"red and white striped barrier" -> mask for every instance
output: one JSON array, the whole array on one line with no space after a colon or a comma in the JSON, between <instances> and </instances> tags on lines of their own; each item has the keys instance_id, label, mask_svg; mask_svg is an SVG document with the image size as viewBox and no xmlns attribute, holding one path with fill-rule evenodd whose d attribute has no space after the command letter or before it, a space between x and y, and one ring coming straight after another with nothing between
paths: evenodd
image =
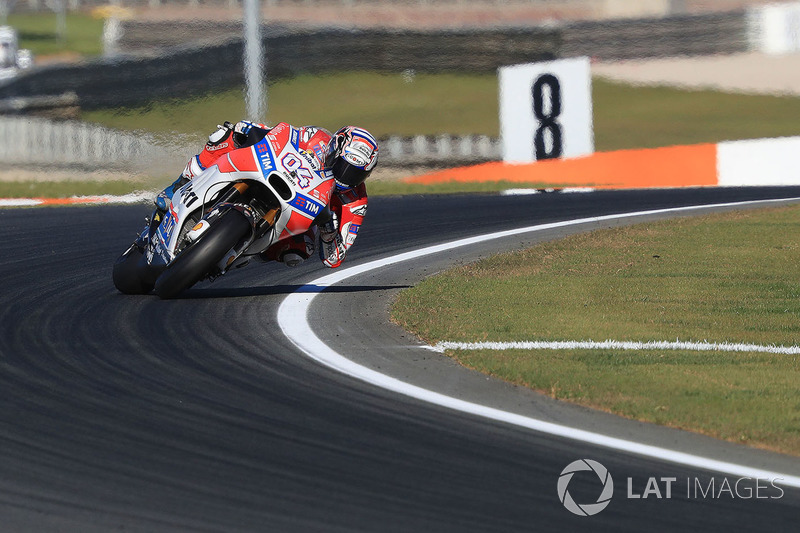
<instances>
[{"instance_id":1,"label":"red and white striped barrier","mask_svg":"<svg viewBox=\"0 0 800 533\"><path fill-rule=\"evenodd\" d=\"M411 183L502 181L547 187L640 188L717 186L767 186L800 185L800 136L783 138L746 140L684 146L599 152L580 158L546 160L524 164L509 164L494 162L445 170L406 179Z\"/></svg>"}]
</instances>

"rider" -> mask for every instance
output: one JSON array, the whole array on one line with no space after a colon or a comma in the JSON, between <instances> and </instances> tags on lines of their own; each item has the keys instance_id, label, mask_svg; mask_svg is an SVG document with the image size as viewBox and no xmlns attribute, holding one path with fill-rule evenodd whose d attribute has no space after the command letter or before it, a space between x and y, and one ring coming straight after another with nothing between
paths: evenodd
<instances>
[{"instance_id":1,"label":"rider","mask_svg":"<svg viewBox=\"0 0 800 533\"><path fill-rule=\"evenodd\" d=\"M336 268L342 263L348 250L354 243L366 212L368 200L364 182L377 164L378 146L374 137L364 129L352 126L343 127L332 135L326 129L313 126L299 127L299 147L313 168L331 170L335 181L334 193L329 204L332 218L318 229L315 224L304 234L281 240L260 254L264 261L277 260L289 266L296 266L312 255L319 235L319 254L323 263L330 268ZM217 159L234 149L251 146L264 137L271 127L248 121L240 121L234 125L227 121L210 135L208 141L201 152L190 159L180 177L156 197L155 202L160 210L166 211L175 191L206 169L214 164Z\"/></svg>"}]
</instances>

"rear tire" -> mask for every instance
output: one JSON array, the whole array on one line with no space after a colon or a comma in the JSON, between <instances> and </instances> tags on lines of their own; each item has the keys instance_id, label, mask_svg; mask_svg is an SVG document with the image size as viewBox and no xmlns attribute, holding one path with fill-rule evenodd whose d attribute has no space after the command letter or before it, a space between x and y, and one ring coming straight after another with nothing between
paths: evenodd
<instances>
[{"instance_id":1,"label":"rear tire","mask_svg":"<svg viewBox=\"0 0 800 533\"><path fill-rule=\"evenodd\" d=\"M118 258L114 264L113 269L112 276L115 287L121 292L125 294L149 294L153 289L154 285L143 280L140 274L138 265L143 257L143 251L134 243L131 247Z\"/></svg>"},{"instance_id":2,"label":"rear tire","mask_svg":"<svg viewBox=\"0 0 800 533\"><path fill-rule=\"evenodd\" d=\"M197 241L186 248L175 258L158 278L155 283L155 292L162 299L172 298L189 288L212 272L215 266L251 229L251 225L247 218L237 210L232 209L227 212L204 233Z\"/></svg>"}]
</instances>

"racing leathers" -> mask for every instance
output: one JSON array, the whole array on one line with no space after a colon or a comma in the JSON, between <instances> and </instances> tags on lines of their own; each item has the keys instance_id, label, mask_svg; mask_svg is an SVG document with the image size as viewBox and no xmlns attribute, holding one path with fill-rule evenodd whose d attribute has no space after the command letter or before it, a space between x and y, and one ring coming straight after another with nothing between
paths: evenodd
<instances>
[{"instance_id":1,"label":"racing leathers","mask_svg":"<svg viewBox=\"0 0 800 533\"><path fill-rule=\"evenodd\" d=\"M314 225L302 235L290 235L280 240L259 255L261 260L282 262L288 266L295 266L312 256L318 247L322 263L331 268L336 268L342 263L348 250L354 243L366 213L368 200L365 183L352 188L335 187L328 206L331 217L320 226ZM234 125L227 121L211 135L201 152L191 158L178 179L158 195L155 201L159 209L166 210L175 191L215 163L220 157L235 149L253 146L273 128L265 125L246 121L241 121ZM299 135L299 150L314 168L322 169L330 148L331 134L323 128L312 126L297 127ZM285 123L283 127L292 127Z\"/></svg>"}]
</instances>

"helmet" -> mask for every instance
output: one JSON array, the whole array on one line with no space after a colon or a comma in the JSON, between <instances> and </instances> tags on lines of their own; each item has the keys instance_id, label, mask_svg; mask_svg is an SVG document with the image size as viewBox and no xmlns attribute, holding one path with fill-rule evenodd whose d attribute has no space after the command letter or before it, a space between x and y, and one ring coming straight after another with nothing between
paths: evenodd
<instances>
[{"instance_id":1,"label":"helmet","mask_svg":"<svg viewBox=\"0 0 800 533\"><path fill-rule=\"evenodd\" d=\"M328 152L324 167L332 172L336 183L336 188L341 191L355 188L365 181L377 164L378 154L378 144L374 137L364 129L352 126L340 128L333 136L329 144Z\"/></svg>"}]
</instances>

